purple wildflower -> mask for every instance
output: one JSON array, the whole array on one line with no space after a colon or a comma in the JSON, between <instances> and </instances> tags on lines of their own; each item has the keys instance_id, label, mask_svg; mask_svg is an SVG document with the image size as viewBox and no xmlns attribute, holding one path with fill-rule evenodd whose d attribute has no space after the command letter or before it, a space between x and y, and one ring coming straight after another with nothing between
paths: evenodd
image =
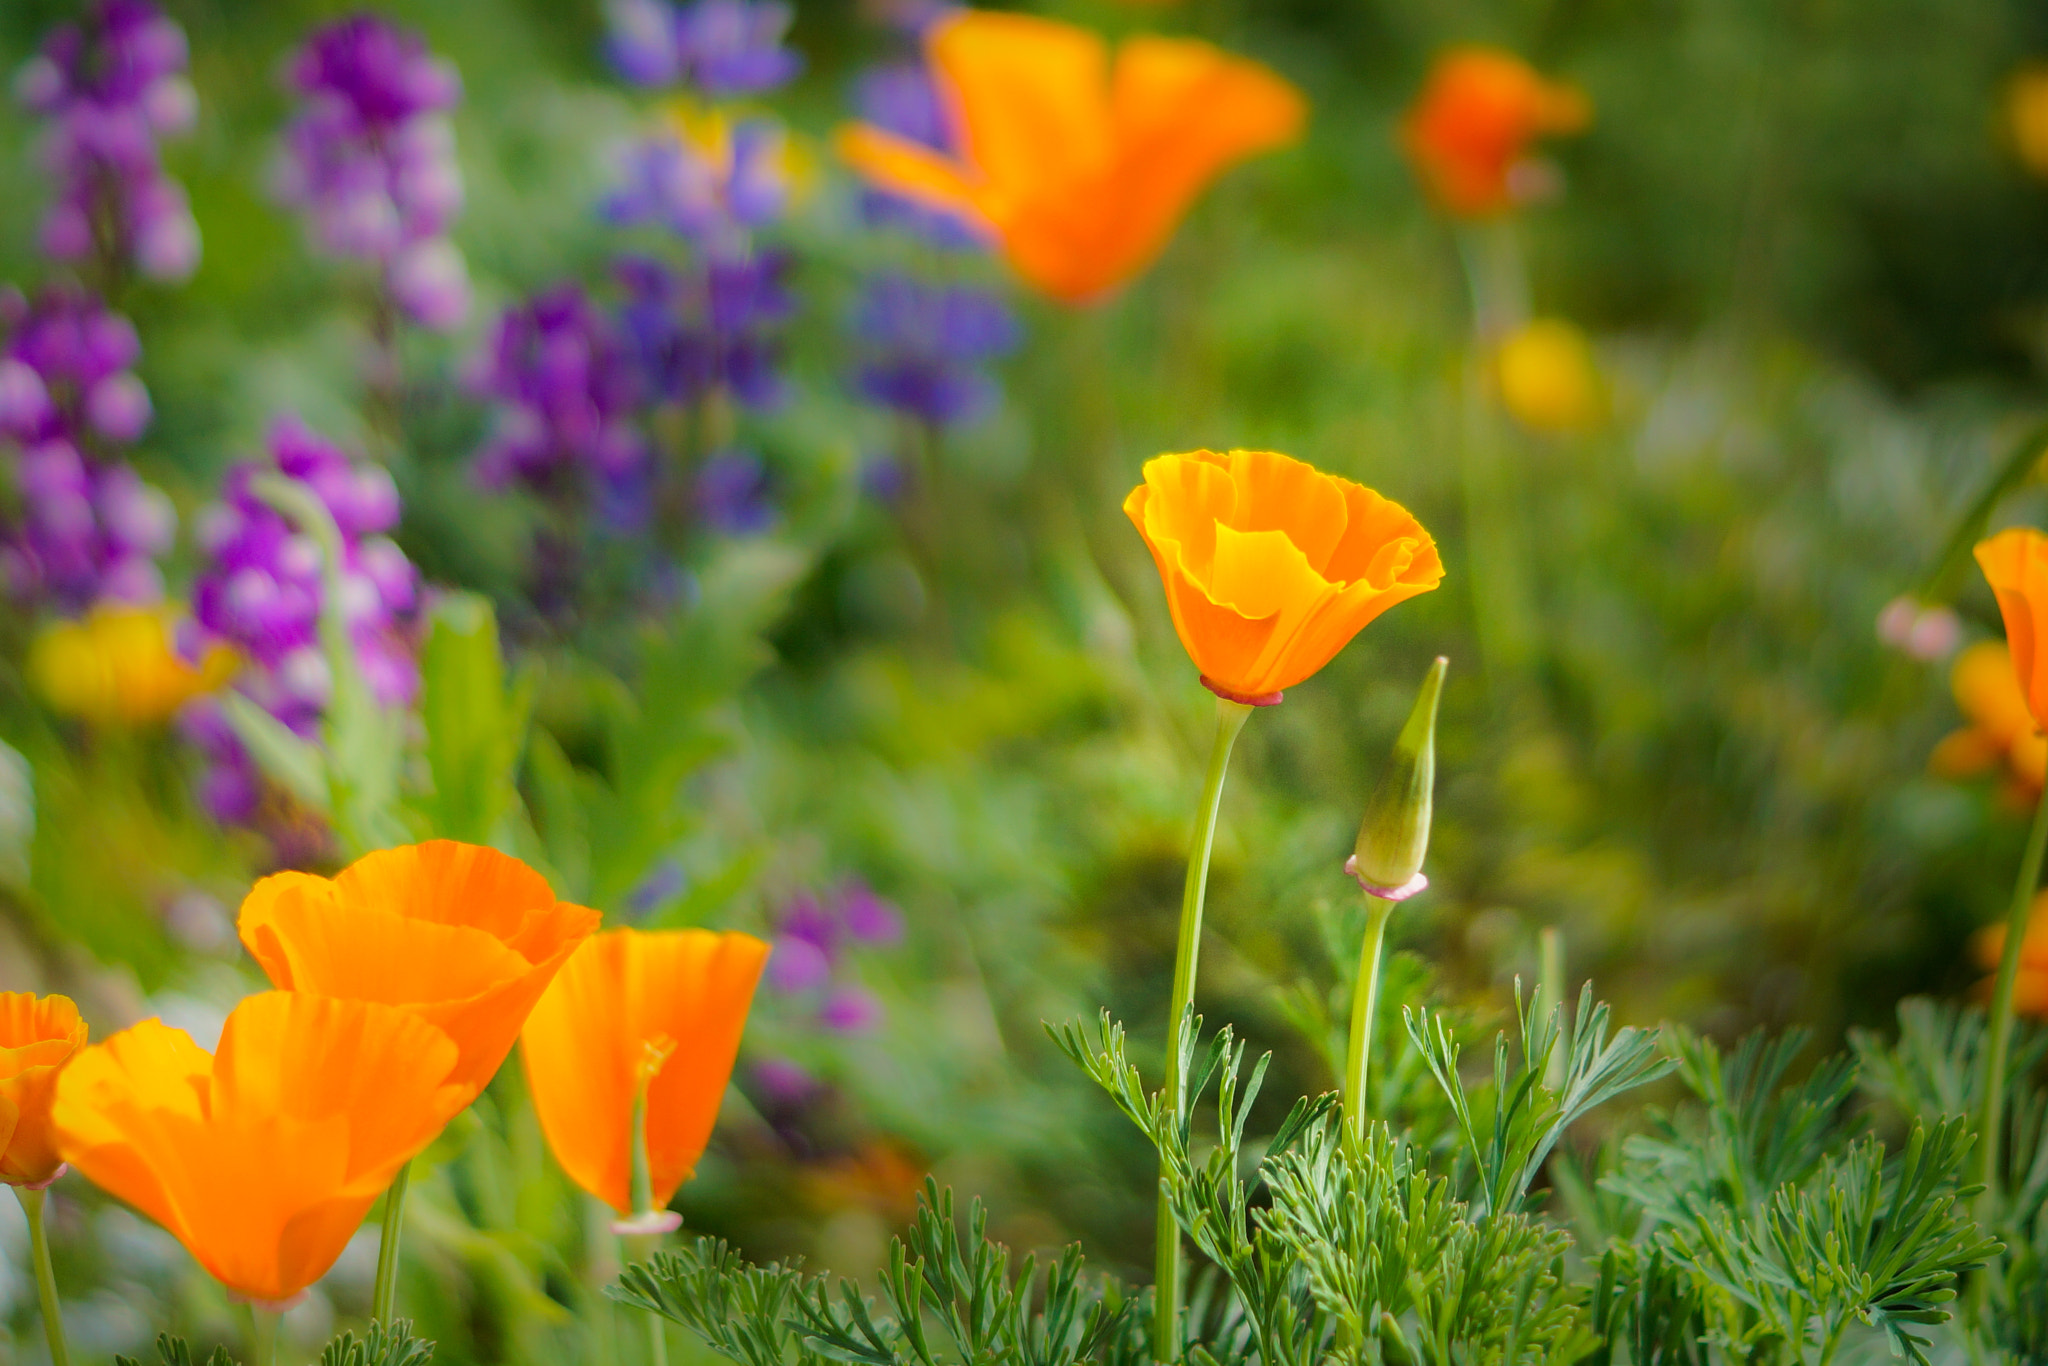
<instances>
[{"instance_id":1,"label":"purple wildflower","mask_svg":"<svg viewBox=\"0 0 2048 1366\"><path fill-rule=\"evenodd\" d=\"M623 157L621 184L605 198L600 211L615 226L655 226L676 234L714 257L744 256L750 232L778 220L786 208L789 187L784 162L784 129L766 119L744 119L728 127L718 119L702 130L665 129L630 146Z\"/></svg>"},{"instance_id":2,"label":"purple wildflower","mask_svg":"<svg viewBox=\"0 0 2048 1366\"><path fill-rule=\"evenodd\" d=\"M447 111L461 99L460 81L450 64L433 57L417 34L364 13L317 29L293 58L287 80L303 104L286 131L277 188L283 201L305 213L317 248L339 258L371 262L381 269L388 296L414 323L444 331L458 324L468 311L469 283L464 259L445 234L464 197Z\"/></svg>"},{"instance_id":3,"label":"purple wildflower","mask_svg":"<svg viewBox=\"0 0 2048 1366\"><path fill-rule=\"evenodd\" d=\"M240 462L227 473L222 500L203 512L197 533L206 566L193 588L193 615L201 638L190 649L218 640L233 646L247 661L235 687L303 738L316 738L335 683L318 637L326 597L318 544L253 492L254 477L268 468L306 486L325 505L343 539L340 610L370 693L384 706L406 705L418 694L419 676L407 628L420 594L417 573L402 551L383 534L396 525L401 508L389 474L380 466L357 462L291 417L271 428L269 462ZM253 768L211 703L188 708L187 732L212 761L201 796L221 820L244 820L261 786L250 778Z\"/></svg>"},{"instance_id":4,"label":"purple wildflower","mask_svg":"<svg viewBox=\"0 0 2048 1366\"><path fill-rule=\"evenodd\" d=\"M647 87L663 87L687 81L712 98L759 94L782 86L802 71L802 58L781 45L793 16L789 6L776 0L700 0L684 8L665 0L610 0L606 8L610 26L604 49L615 68L628 82Z\"/></svg>"},{"instance_id":5,"label":"purple wildflower","mask_svg":"<svg viewBox=\"0 0 2048 1366\"><path fill-rule=\"evenodd\" d=\"M750 1075L763 1101L771 1105L785 1106L796 1105L809 1098L818 1088L818 1083L808 1070L792 1060L779 1057L767 1057L756 1060L750 1068Z\"/></svg>"},{"instance_id":6,"label":"purple wildflower","mask_svg":"<svg viewBox=\"0 0 2048 1366\"><path fill-rule=\"evenodd\" d=\"M162 580L154 559L171 548L176 517L165 495L142 481L114 452L145 431L153 413L147 391L130 368L141 350L131 323L76 286L51 286L31 302L14 290L0 292L0 322L6 341L0 348L0 444L18 451L12 470L19 513L0 533L0 572L17 599L46 601L62 611L80 611L99 598L146 603L162 597Z\"/></svg>"},{"instance_id":7,"label":"purple wildflower","mask_svg":"<svg viewBox=\"0 0 2048 1366\"><path fill-rule=\"evenodd\" d=\"M871 945L889 945L900 941L904 929L902 915L898 909L875 893L865 882L855 878L842 885L837 896L841 921L852 941Z\"/></svg>"},{"instance_id":8,"label":"purple wildflower","mask_svg":"<svg viewBox=\"0 0 2048 1366\"><path fill-rule=\"evenodd\" d=\"M817 990L830 980L834 966L826 951L812 941L785 933L774 940L766 971L770 985L776 991L792 994L799 994Z\"/></svg>"},{"instance_id":9,"label":"purple wildflower","mask_svg":"<svg viewBox=\"0 0 2048 1366\"><path fill-rule=\"evenodd\" d=\"M186 132L196 119L197 98L186 76L187 46L183 30L145 0L96 0L82 24L61 24L16 77L16 92L24 106L47 119L42 154L58 191L42 225L42 248L58 260L77 261L103 252L106 266L122 263L155 280L182 280L197 267L200 239L184 191L161 167L156 138Z\"/></svg>"},{"instance_id":10,"label":"purple wildflower","mask_svg":"<svg viewBox=\"0 0 2048 1366\"><path fill-rule=\"evenodd\" d=\"M899 274L884 274L869 281L862 292L854 329L871 351L856 371L855 387L867 400L941 426L968 421L985 413L995 398L996 386L982 365L1013 350L1020 338L1016 319L994 294L962 286L936 286Z\"/></svg>"},{"instance_id":11,"label":"purple wildflower","mask_svg":"<svg viewBox=\"0 0 2048 1366\"><path fill-rule=\"evenodd\" d=\"M782 348L777 329L794 309L784 281L790 259L781 252L763 252L750 259L712 262L681 273L649 258L627 257L619 260L615 271L628 296L620 314L629 350L649 397L659 401L693 404L713 388L728 390L743 406L758 410L772 408L784 397L778 366Z\"/></svg>"},{"instance_id":12,"label":"purple wildflower","mask_svg":"<svg viewBox=\"0 0 2048 1366\"><path fill-rule=\"evenodd\" d=\"M821 1026L836 1033L848 1034L864 1032L879 1023L884 1013L883 1005L874 994L857 985L848 984L834 989L819 1007L817 1019Z\"/></svg>"},{"instance_id":13,"label":"purple wildflower","mask_svg":"<svg viewBox=\"0 0 2048 1366\"><path fill-rule=\"evenodd\" d=\"M774 523L775 510L771 497L771 479L760 459L748 451L728 450L709 455L698 470L696 481L696 505L706 524L718 532L735 536L754 535L767 531Z\"/></svg>"},{"instance_id":14,"label":"purple wildflower","mask_svg":"<svg viewBox=\"0 0 2048 1366\"><path fill-rule=\"evenodd\" d=\"M494 430L476 460L476 475L486 488L501 489L516 484L542 494L580 498L594 490L631 478L645 455L644 444L628 419L636 398L636 376L610 322L573 283L547 289L522 306L506 311L472 378L475 388L499 402Z\"/></svg>"}]
</instances>

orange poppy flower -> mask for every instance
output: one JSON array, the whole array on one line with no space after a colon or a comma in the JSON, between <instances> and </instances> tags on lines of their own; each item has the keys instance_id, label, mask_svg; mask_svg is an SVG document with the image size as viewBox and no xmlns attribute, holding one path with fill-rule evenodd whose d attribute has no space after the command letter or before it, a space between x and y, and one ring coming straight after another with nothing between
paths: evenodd
<instances>
[{"instance_id":1,"label":"orange poppy flower","mask_svg":"<svg viewBox=\"0 0 2048 1366\"><path fill-rule=\"evenodd\" d=\"M2015 1008L2019 1013L2037 1017L2048 1017L2048 890L2036 895L2030 909L2028 926L2023 937L2014 1000ZM2005 940L2006 928L2002 922L1981 928L1970 940L1971 956L1980 968L1995 975L1979 981L1974 993L1984 1001L1990 998Z\"/></svg>"},{"instance_id":2,"label":"orange poppy flower","mask_svg":"<svg viewBox=\"0 0 2048 1366\"><path fill-rule=\"evenodd\" d=\"M50 1108L59 1071L86 1042L88 1030L71 999L58 995L39 998L27 993L0 993L0 1185L33 1186L48 1182L58 1173L61 1163L50 1128Z\"/></svg>"},{"instance_id":3,"label":"orange poppy flower","mask_svg":"<svg viewBox=\"0 0 2048 1366\"><path fill-rule=\"evenodd\" d=\"M1296 88L1268 69L1195 40L1142 35L1126 40L1113 58L1102 37L1073 25L1017 14L962 9L927 29L927 56L956 133L958 160L868 125L848 125L836 137L840 153L857 171L886 190L980 222L999 240L1013 267L1033 286L1063 303L1090 301L1141 273L1163 250L1180 220L1206 185L1233 163L1297 140L1306 121L1306 102Z\"/></svg>"},{"instance_id":4,"label":"orange poppy flower","mask_svg":"<svg viewBox=\"0 0 2048 1366\"><path fill-rule=\"evenodd\" d=\"M2048 723L2048 658L2043 658L2042 637L2048 633L2048 537L2031 528L2010 528L1978 544L1973 552L1993 591L2004 622L2015 676L2028 710L2037 725Z\"/></svg>"},{"instance_id":5,"label":"orange poppy flower","mask_svg":"<svg viewBox=\"0 0 2048 1366\"><path fill-rule=\"evenodd\" d=\"M1577 132L1591 122L1591 102L1576 87L1548 82L1516 55L1494 47L1468 46L1449 49L1437 57L1422 90L1403 121L1400 140L1430 194L1445 211L1461 217L1489 217L1512 209L1524 196L1518 193L1515 174L1525 163L1528 146L1538 135Z\"/></svg>"},{"instance_id":6,"label":"orange poppy flower","mask_svg":"<svg viewBox=\"0 0 2048 1366\"><path fill-rule=\"evenodd\" d=\"M1178 635L1210 690L1237 701L1266 705L1325 665L1357 632L1392 605L1437 588L1444 572L1434 540L1407 510L1369 489L1279 453L1240 450L1221 455L1205 451L1159 456L1144 465L1144 480L1125 500L1124 509L1153 553Z\"/></svg>"},{"instance_id":7,"label":"orange poppy flower","mask_svg":"<svg viewBox=\"0 0 2048 1366\"><path fill-rule=\"evenodd\" d=\"M1951 669L1951 689L1967 724L1941 740L1930 755L1929 769L1945 777L1965 777L2003 763L2013 780L2031 793L2039 793L2048 770L2048 738L2042 735L2020 690L2007 646L2001 641L1982 641L1959 653Z\"/></svg>"},{"instance_id":8,"label":"orange poppy flower","mask_svg":"<svg viewBox=\"0 0 2048 1366\"><path fill-rule=\"evenodd\" d=\"M450 1036L462 1052L453 1079L477 1094L498 1070L534 1003L575 948L600 923L598 912L556 900L545 879L520 861L489 848L442 840L370 853L330 879L292 871L259 881L242 904L239 920L241 940L277 988L408 1007Z\"/></svg>"},{"instance_id":9,"label":"orange poppy flower","mask_svg":"<svg viewBox=\"0 0 2048 1366\"><path fill-rule=\"evenodd\" d=\"M648 932L620 929L595 935L576 952L530 1015L522 1035L522 1051L534 1105L550 1147L571 1180L624 1215L632 1211L633 1118L636 1102L645 1091L645 1131L654 1209L663 1208L692 1171L708 1140L734 1061L755 985L768 954L768 944L749 935L695 930Z\"/></svg>"},{"instance_id":10,"label":"orange poppy flower","mask_svg":"<svg viewBox=\"0 0 2048 1366\"><path fill-rule=\"evenodd\" d=\"M471 1094L449 1076L460 1055L454 1041L410 1011L366 1002L268 991L247 998L228 1016L217 1052L209 1056L183 1032L151 1019L82 1051L60 1075L52 1114L61 1152L91 1180L164 1225L224 1287L270 1306L290 1300L331 1266L398 1169L426 1146Z\"/></svg>"}]
</instances>

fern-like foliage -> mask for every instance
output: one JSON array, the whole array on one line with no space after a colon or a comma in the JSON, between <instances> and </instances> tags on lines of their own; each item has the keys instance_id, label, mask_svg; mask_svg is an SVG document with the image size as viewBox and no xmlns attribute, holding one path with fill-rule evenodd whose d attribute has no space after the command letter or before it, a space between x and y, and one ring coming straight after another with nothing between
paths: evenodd
<instances>
[{"instance_id":1,"label":"fern-like foliage","mask_svg":"<svg viewBox=\"0 0 2048 1366\"><path fill-rule=\"evenodd\" d=\"M889 1264L882 1273L880 1306L847 1282L803 1274L800 1264L752 1266L720 1240L700 1239L680 1253L659 1253L647 1264L628 1267L608 1293L621 1302L661 1314L691 1330L715 1353L743 1366L835 1361L871 1366L1071 1366L1097 1360L1108 1366L1138 1366L1129 1354L1141 1341L1125 1331L1135 1303L1110 1281L1085 1278L1080 1250L1071 1245L1041 1273L1035 1256L1026 1256L1012 1273L1009 1250L986 1237L987 1214L977 1199L971 1207L963 1245L950 1194L928 1178L913 1227L891 1243Z\"/></svg>"},{"instance_id":2,"label":"fern-like foliage","mask_svg":"<svg viewBox=\"0 0 2048 1366\"><path fill-rule=\"evenodd\" d=\"M161 1332L154 1343L161 1366L196 1366L188 1343L181 1337ZM198 1366L239 1366L222 1347L216 1346ZM136 1359L117 1354L115 1358L116 1366L142 1366Z\"/></svg>"},{"instance_id":3,"label":"fern-like foliage","mask_svg":"<svg viewBox=\"0 0 2048 1366\"><path fill-rule=\"evenodd\" d=\"M346 1330L326 1346L319 1359L319 1366L425 1366L433 1357L435 1343L415 1338L410 1320L400 1319L390 1323L372 1322L361 1339Z\"/></svg>"},{"instance_id":4,"label":"fern-like foliage","mask_svg":"<svg viewBox=\"0 0 2048 1366\"><path fill-rule=\"evenodd\" d=\"M1505 1032L1496 1035L1489 1105L1475 1106L1458 1071L1460 1048L1444 1017L1425 1008L1404 1014L1409 1035L1450 1103L1466 1142L1465 1156L1476 1169L1475 1205L1482 1212L1519 1210L1550 1152L1573 1122L1603 1103L1669 1073L1674 1064L1657 1053L1657 1032L1628 1026L1608 1035L1609 1006L1594 1001L1590 982L1582 990L1576 1011L1567 1023L1561 1004L1544 1019L1531 1016L1516 985L1519 1044L1511 1044ZM1545 1084L1552 1054L1563 1046L1562 1084L1555 1091Z\"/></svg>"}]
</instances>

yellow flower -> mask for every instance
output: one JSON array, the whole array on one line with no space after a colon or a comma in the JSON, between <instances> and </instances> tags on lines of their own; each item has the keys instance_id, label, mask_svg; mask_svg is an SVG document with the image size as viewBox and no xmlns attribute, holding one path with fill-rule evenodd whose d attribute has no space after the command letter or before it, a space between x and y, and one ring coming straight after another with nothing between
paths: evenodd
<instances>
[{"instance_id":1,"label":"yellow flower","mask_svg":"<svg viewBox=\"0 0 2048 1366\"><path fill-rule=\"evenodd\" d=\"M2008 84L2006 100L2007 124L2018 159L2034 175L2048 179L2048 64L2030 63L2015 73Z\"/></svg>"},{"instance_id":2,"label":"yellow flower","mask_svg":"<svg viewBox=\"0 0 2048 1366\"><path fill-rule=\"evenodd\" d=\"M138 725L164 720L195 696L215 690L228 681L238 665L234 653L222 645L211 646L196 666L180 656L173 644L175 617L171 610L101 603L80 620L53 623L39 634L30 648L29 671L38 691L55 711L102 724Z\"/></svg>"},{"instance_id":3,"label":"yellow flower","mask_svg":"<svg viewBox=\"0 0 2048 1366\"><path fill-rule=\"evenodd\" d=\"M1533 431L1548 433L1583 432L1597 423L1605 406L1603 388L1590 343L1582 331L1563 319L1541 318L1526 323L1500 344L1494 365L1502 403L1519 424Z\"/></svg>"}]
</instances>

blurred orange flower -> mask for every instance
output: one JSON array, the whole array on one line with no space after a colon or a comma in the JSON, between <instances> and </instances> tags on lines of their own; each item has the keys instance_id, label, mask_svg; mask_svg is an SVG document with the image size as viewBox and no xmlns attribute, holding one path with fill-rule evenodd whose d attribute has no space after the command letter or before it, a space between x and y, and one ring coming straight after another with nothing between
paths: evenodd
<instances>
[{"instance_id":1,"label":"blurred orange flower","mask_svg":"<svg viewBox=\"0 0 2048 1366\"><path fill-rule=\"evenodd\" d=\"M1510 210L1525 198L1515 183L1531 142L1540 135L1578 132L1591 123L1592 105L1577 87L1547 81L1514 53L1491 47L1466 46L1449 49L1437 56L1420 94L1401 124L1400 141L1433 199L1448 213L1464 217L1493 216Z\"/></svg>"},{"instance_id":2,"label":"blurred orange flower","mask_svg":"<svg viewBox=\"0 0 2048 1366\"><path fill-rule=\"evenodd\" d=\"M2007 646L2001 641L1982 641L1960 652L1952 666L1950 680L1954 696L1967 724L1940 740L1929 757L1930 770L1945 777L1966 777L2004 763L2012 779L2038 795L2048 771L2048 738L2042 735L2020 690Z\"/></svg>"},{"instance_id":3,"label":"blurred orange flower","mask_svg":"<svg viewBox=\"0 0 2048 1366\"><path fill-rule=\"evenodd\" d=\"M1435 542L1410 513L1372 490L1279 453L1240 450L1221 455L1205 451L1157 456L1144 466L1144 482L1130 493L1123 507L1153 553L1179 638L1211 691L1240 702L1266 703L1320 669L1362 628L1392 605L1436 588L1444 574Z\"/></svg>"},{"instance_id":4,"label":"blurred orange flower","mask_svg":"<svg viewBox=\"0 0 2048 1366\"><path fill-rule=\"evenodd\" d=\"M2016 155L2029 172L2039 177L2048 178L2048 64L2035 62L2025 65L2016 72L2008 84L2006 95L2007 122Z\"/></svg>"},{"instance_id":5,"label":"blurred orange flower","mask_svg":"<svg viewBox=\"0 0 2048 1366\"><path fill-rule=\"evenodd\" d=\"M1019 14L962 9L927 30L927 55L959 140L959 160L868 125L847 125L836 135L839 152L859 173L892 192L977 220L998 237L1011 264L1033 286L1063 303L1088 302L1136 276L1157 257L1198 194L1228 166L1298 139L1306 120L1307 104L1296 88L1263 66L1195 40L1142 35L1125 40L1113 59L1102 37L1072 25Z\"/></svg>"},{"instance_id":6,"label":"blurred orange flower","mask_svg":"<svg viewBox=\"0 0 2048 1366\"><path fill-rule=\"evenodd\" d=\"M2031 716L2037 724L2048 722L2048 660L2042 656L2042 636L2048 632L2048 537L2033 529L2016 526L1977 544L1974 554L1993 591L2004 622L2015 676Z\"/></svg>"},{"instance_id":7,"label":"blurred orange flower","mask_svg":"<svg viewBox=\"0 0 2048 1366\"><path fill-rule=\"evenodd\" d=\"M34 1186L51 1180L61 1165L50 1125L50 1108L60 1070L87 1041L87 1028L71 999L58 995L39 997L26 993L0 993L0 1184Z\"/></svg>"},{"instance_id":8,"label":"blurred orange flower","mask_svg":"<svg viewBox=\"0 0 2048 1366\"><path fill-rule=\"evenodd\" d=\"M2022 1014L2048 1017L2048 890L2036 895L2030 908L2028 926L2023 937L2014 1000L2015 1009ZM1970 940L1970 953L1980 969L1995 975L2005 943L2006 925L1999 923L1983 927ZM1976 995L1989 1000L1994 978L1986 978L1977 983Z\"/></svg>"},{"instance_id":9,"label":"blurred orange flower","mask_svg":"<svg viewBox=\"0 0 2048 1366\"><path fill-rule=\"evenodd\" d=\"M279 989L378 1002L410 1009L454 1039L462 1055L451 1079L477 1094L501 1066L530 1010L566 960L599 923L598 912L557 900L544 878L520 861L487 847L442 840L376 852L360 859L331 880L296 871L259 881L242 904L238 925L242 942Z\"/></svg>"},{"instance_id":10,"label":"blurred orange flower","mask_svg":"<svg viewBox=\"0 0 2048 1366\"><path fill-rule=\"evenodd\" d=\"M210 1056L181 1031L151 1019L82 1051L59 1076L53 1115L62 1154L91 1180L162 1224L229 1290L265 1305L289 1301L330 1267L400 1167L421 1151L471 1096L449 1076L459 1057L454 1041L410 1011L372 1003L268 991L245 999L228 1017L217 1052Z\"/></svg>"},{"instance_id":11,"label":"blurred orange flower","mask_svg":"<svg viewBox=\"0 0 2048 1366\"><path fill-rule=\"evenodd\" d=\"M1495 356L1495 374L1503 404L1516 422L1533 431L1547 433L1580 432L1595 425L1603 413L1605 394L1590 342L1580 329L1563 319L1540 318L1526 323L1502 341Z\"/></svg>"},{"instance_id":12,"label":"blurred orange flower","mask_svg":"<svg viewBox=\"0 0 2048 1366\"><path fill-rule=\"evenodd\" d=\"M595 935L576 952L530 1015L522 1034L522 1051L532 1097L548 1144L572 1181L623 1214L635 1213L631 1185L634 1107L644 1092L646 1140L654 1208L661 1209L690 1175L708 1140L731 1072L754 990L770 946L750 935L699 930L648 932L620 929Z\"/></svg>"},{"instance_id":13,"label":"blurred orange flower","mask_svg":"<svg viewBox=\"0 0 2048 1366\"><path fill-rule=\"evenodd\" d=\"M30 647L29 672L38 691L55 711L104 724L135 725L164 720L197 695L217 689L232 677L239 663L233 652L220 644L209 648L196 665L181 658L174 646L175 617L163 609L101 603L80 620L53 623L38 634Z\"/></svg>"}]
</instances>

